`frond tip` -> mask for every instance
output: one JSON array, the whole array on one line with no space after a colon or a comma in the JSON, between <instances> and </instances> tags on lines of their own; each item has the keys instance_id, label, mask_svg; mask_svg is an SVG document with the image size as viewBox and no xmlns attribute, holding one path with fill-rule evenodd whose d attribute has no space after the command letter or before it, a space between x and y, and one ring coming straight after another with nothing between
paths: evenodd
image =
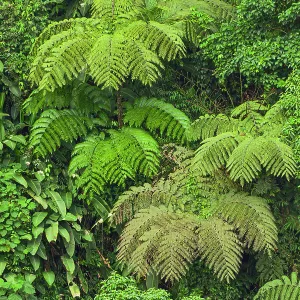
<instances>
[{"instance_id":1,"label":"frond tip","mask_svg":"<svg viewBox=\"0 0 300 300\"><path fill-rule=\"evenodd\" d=\"M187 132L190 126L190 121L188 117L181 111L176 108L171 104L165 102L161 100L154 98L146 99L148 98L142 98L136 100L133 106L129 108L124 118L125 122L131 126L135 126L139 127L144 126L148 129L153 132L159 131L162 135L164 134L168 137L181 141L185 141Z\"/></svg>"},{"instance_id":2,"label":"frond tip","mask_svg":"<svg viewBox=\"0 0 300 300\"><path fill-rule=\"evenodd\" d=\"M271 300L284 299L295 300L300 298L300 281L298 281L297 277L297 273L293 272L290 278L286 276L282 276L282 280L278 279L271 281L267 283L262 287L261 287L259 291L254 298L254 300Z\"/></svg>"}]
</instances>

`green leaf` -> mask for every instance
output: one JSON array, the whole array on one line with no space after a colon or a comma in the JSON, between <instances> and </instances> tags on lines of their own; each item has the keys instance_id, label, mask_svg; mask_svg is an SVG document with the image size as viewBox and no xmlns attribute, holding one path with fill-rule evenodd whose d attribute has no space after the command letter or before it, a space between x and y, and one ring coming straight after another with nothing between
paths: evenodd
<instances>
[{"instance_id":1,"label":"green leaf","mask_svg":"<svg viewBox=\"0 0 300 300\"><path fill-rule=\"evenodd\" d=\"M30 254L35 255L37 252L41 243L42 235L39 235L41 236L37 236L39 237L31 241L28 245L31 249Z\"/></svg>"},{"instance_id":2,"label":"green leaf","mask_svg":"<svg viewBox=\"0 0 300 300\"><path fill-rule=\"evenodd\" d=\"M22 297L19 295L15 293L11 294L10 294L7 299L8 300L22 300Z\"/></svg>"},{"instance_id":3,"label":"green leaf","mask_svg":"<svg viewBox=\"0 0 300 300\"><path fill-rule=\"evenodd\" d=\"M71 193L67 193L63 195L62 196L62 197L65 203L67 209L71 209L70 208L72 204L72 199L73 201L72 196L72 194Z\"/></svg>"},{"instance_id":4,"label":"green leaf","mask_svg":"<svg viewBox=\"0 0 300 300\"><path fill-rule=\"evenodd\" d=\"M68 232L70 236L70 240L68 243L64 238L63 240L66 250L69 256L72 257L74 255L75 249L75 242L73 230L67 222L62 226L68 231Z\"/></svg>"},{"instance_id":5,"label":"green leaf","mask_svg":"<svg viewBox=\"0 0 300 300\"><path fill-rule=\"evenodd\" d=\"M45 231L46 237L49 243L54 242L57 240L58 232L58 227L59 223L57 222L52 222L51 226L45 229Z\"/></svg>"},{"instance_id":6,"label":"green leaf","mask_svg":"<svg viewBox=\"0 0 300 300\"><path fill-rule=\"evenodd\" d=\"M4 259L5 258L1 256L0 259L0 277L2 275L6 267L7 263L8 262Z\"/></svg>"},{"instance_id":7,"label":"green leaf","mask_svg":"<svg viewBox=\"0 0 300 300\"><path fill-rule=\"evenodd\" d=\"M44 226L39 226L37 227L33 227L32 230L33 237L36 238L42 233L44 232Z\"/></svg>"},{"instance_id":8,"label":"green leaf","mask_svg":"<svg viewBox=\"0 0 300 300\"><path fill-rule=\"evenodd\" d=\"M30 284L31 283L36 279L36 275L28 273L26 273L25 276L26 282L27 280Z\"/></svg>"},{"instance_id":9,"label":"green leaf","mask_svg":"<svg viewBox=\"0 0 300 300\"><path fill-rule=\"evenodd\" d=\"M40 196L41 192L41 186L39 181L38 180L34 180L30 179L28 180L27 181L28 185L36 195L36 196Z\"/></svg>"},{"instance_id":10,"label":"green leaf","mask_svg":"<svg viewBox=\"0 0 300 300\"><path fill-rule=\"evenodd\" d=\"M93 235L90 231L86 230L85 229L84 235L83 233L82 238L86 240L87 241L92 242L93 240Z\"/></svg>"},{"instance_id":11,"label":"green leaf","mask_svg":"<svg viewBox=\"0 0 300 300\"><path fill-rule=\"evenodd\" d=\"M78 265L77 267L77 272L80 283L84 292L87 293L88 293L88 285L83 273L80 267Z\"/></svg>"},{"instance_id":12,"label":"green leaf","mask_svg":"<svg viewBox=\"0 0 300 300\"><path fill-rule=\"evenodd\" d=\"M59 234L67 241L65 242L70 242L70 235L68 231L63 227L59 225L59 229L57 230L59 230Z\"/></svg>"},{"instance_id":13,"label":"green leaf","mask_svg":"<svg viewBox=\"0 0 300 300\"><path fill-rule=\"evenodd\" d=\"M61 258L64 265L67 271L71 273L72 274L74 273L75 269L75 265L74 260L70 257L62 256Z\"/></svg>"},{"instance_id":14,"label":"green leaf","mask_svg":"<svg viewBox=\"0 0 300 300\"><path fill-rule=\"evenodd\" d=\"M40 246L37 252L38 255L45 260L47 260L47 257L46 250L45 246L43 242L42 243L41 241Z\"/></svg>"},{"instance_id":15,"label":"green leaf","mask_svg":"<svg viewBox=\"0 0 300 300\"><path fill-rule=\"evenodd\" d=\"M22 175L16 173L13 175L13 179L17 182L22 185L23 185L26 189L28 186L27 182Z\"/></svg>"},{"instance_id":16,"label":"green leaf","mask_svg":"<svg viewBox=\"0 0 300 300\"><path fill-rule=\"evenodd\" d=\"M41 171L36 172L34 173L36 178L39 182L42 182L45 178L45 174Z\"/></svg>"},{"instance_id":17,"label":"green leaf","mask_svg":"<svg viewBox=\"0 0 300 300\"><path fill-rule=\"evenodd\" d=\"M53 271L47 271L49 272L44 272L42 273L44 278L50 287L51 286L52 286L55 280L55 275Z\"/></svg>"},{"instance_id":18,"label":"green leaf","mask_svg":"<svg viewBox=\"0 0 300 300\"><path fill-rule=\"evenodd\" d=\"M8 139L15 142L20 143L24 145L26 145L26 140L25 136L21 135L11 135L13 136L9 136Z\"/></svg>"},{"instance_id":19,"label":"green leaf","mask_svg":"<svg viewBox=\"0 0 300 300\"><path fill-rule=\"evenodd\" d=\"M158 288L158 277L154 270L152 270L152 272L148 274L147 273L146 280L146 285L147 289L154 288Z\"/></svg>"},{"instance_id":20,"label":"green leaf","mask_svg":"<svg viewBox=\"0 0 300 300\"><path fill-rule=\"evenodd\" d=\"M33 267L34 271L37 271L39 269L40 265L41 262L39 257L35 255L36 256L29 256L29 258Z\"/></svg>"},{"instance_id":21,"label":"green leaf","mask_svg":"<svg viewBox=\"0 0 300 300\"><path fill-rule=\"evenodd\" d=\"M53 202L58 209L63 219L66 215L66 205L62 198L61 197L57 192L53 191L48 191L47 193L51 198Z\"/></svg>"},{"instance_id":22,"label":"green leaf","mask_svg":"<svg viewBox=\"0 0 300 300\"><path fill-rule=\"evenodd\" d=\"M37 202L45 209L49 208L48 207L48 205L47 201L40 196L33 196L32 198Z\"/></svg>"},{"instance_id":23,"label":"green leaf","mask_svg":"<svg viewBox=\"0 0 300 300\"><path fill-rule=\"evenodd\" d=\"M4 65L0 59L0 73L2 73L4 69Z\"/></svg>"},{"instance_id":24,"label":"green leaf","mask_svg":"<svg viewBox=\"0 0 300 300\"><path fill-rule=\"evenodd\" d=\"M77 221L77 217L74 215L70 213L67 213L65 217L64 216L63 220L68 221L72 221L73 222Z\"/></svg>"},{"instance_id":25,"label":"green leaf","mask_svg":"<svg viewBox=\"0 0 300 300\"><path fill-rule=\"evenodd\" d=\"M42 222L43 222L46 217L47 217L48 213L46 212L36 212L33 214L32 221L33 225L36 227Z\"/></svg>"},{"instance_id":26,"label":"green leaf","mask_svg":"<svg viewBox=\"0 0 300 300\"><path fill-rule=\"evenodd\" d=\"M5 140L4 139L3 144L7 145L10 149L14 150L16 146L16 143L10 140Z\"/></svg>"},{"instance_id":27,"label":"green leaf","mask_svg":"<svg viewBox=\"0 0 300 300\"><path fill-rule=\"evenodd\" d=\"M78 286L78 285L73 282L72 285L69 286L70 291L73 297L73 298L78 297L80 297L80 290Z\"/></svg>"}]
</instances>

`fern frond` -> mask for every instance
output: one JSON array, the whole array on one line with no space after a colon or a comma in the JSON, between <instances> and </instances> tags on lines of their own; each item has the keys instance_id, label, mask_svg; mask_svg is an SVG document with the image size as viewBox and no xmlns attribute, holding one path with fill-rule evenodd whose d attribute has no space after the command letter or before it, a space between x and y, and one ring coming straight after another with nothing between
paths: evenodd
<instances>
[{"instance_id":1,"label":"fern frond","mask_svg":"<svg viewBox=\"0 0 300 300\"><path fill-rule=\"evenodd\" d=\"M205 175L212 174L226 164L226 163L231 155L235 150L239 144L242 137L234 133L230 132L225 132L214 137L204 140L199 148L196 150L194 159L192 161L192 168L200 171L201 176Z\"/></svg>"},{"instance_id":2,"label":"fern frond","mask_svg":"<svg viewBox=\"0 0 300 300\"><path fill-rule=\"evenodd\" d=\"M154 98L146 99L148 98L142 98L136 100L133 106L128 109L124 118L125 123L126 121L131 126L135 126L140 127L143 125L148 129L153 132L160 131L160 134L164 134L169 137L183 142L186 138L186 132L190 125L190 120L184 113L177 109L172 105L161 100Z\"/></svg>"},{"instance_id":3,"label":"fern frond","mask_svg":"<svg viewBox=\"0 0 300 300\"><path fill-rule=\"evenodd\" d=\"M52 153L61 145L61 141L71 142L79 137L87 136L88 129L92 127L93 124L89 118L81 116L77 111L73 110L63 110L59 111L57 110L51 109L43 112L40 118L35 122L31 131L30 138L30 147L34 148L34 152L42 156L46 156L47 154Z\"/></svg>"},{"instance_id":4,"label":"fern frond","mask_svg":"<svg viewBox=\"0 0 300 300\"><path fill-rule=\"evenodd\" d=\"M32 64L29 78L32 82L37 84L41 89L45 89L51 91L66 84L67 80L71 80L79 74L86 66L85 54L90 51L97 26L94 20L90 19L86 19L86 27L83 26L83 22L74 22L69 29L60 31L56 34L53 34L49 39L45 40L41 46L36 50L37 54Z\"/></svg>"},{"instance_id":5,"label":"fern frond","mask_svg":"<svg viewBox=\"0 0 300 300\"><path fill-rule=\"evenodd\" d=\"M274 138L266 138L265 140L263 149L261 149L262 153L262 159L261 163L266 169L269 172L273 175L279 177L286 177L288 180L295 175L297 168L296 162L294 156L292 148L279 140Z\"/></svg>"},{"instance_id":6,"label":"fern frond","mask_svg":"<svg viewBox=\"0 0 300 300\"><path fill-rule=\"evenodd\" d=\"M238 131L239 125L240 124L239 120L232 118L222 114L214 116L215 115L208 115L202 116L191 124L191 127L189 135L189 140L193 141L202 140L209 138L222 133L229 132Z\"/></svg>"},{"instance_id":7,"label":"fern frond","mask_svg":"<svg viewBox=\"0 0 300 300\"><path fill-rule=\"evenodd\" d=\"M291 275L291 280L290 278L286 276L282 276L281 280L277 279L269 282L267 283L262 287L260 289L254 298L254 300L259 300L257 299L266 300L273 300L284 299L295 300L300 298L300 283L297 278L297 273L293 272Z\"/></svg>"},{"instance_id":8,"label":"fern frond","mask_svg":"<svg viewBox=\"0 0 300 300\"><path fill-rule=\"evenodd\" d=\"M241 185L243 186L245 182L250 182L259 175L262 169L261 160L262 151L264 144L264 138L260 137L256 138L252 137L246 137L235 149L230 156L229 160L227 162L227 170L230 171L230 178L234 181L240 181Z\"/></svg>"},{"instance_id":9,"label":"fern frond","mask_svg":"<svg viewBox=\"0 0 300 300\"><path fill-rule=\"evenodd\" d=\"M208 218L210 219L201 221L199 228L197 231L199 238L198 242L200 255L206 262L209 268L213 269L217 276L221 280L227 280L234 279L239 270L243 249L242 251L241 243L238 239L238 237L234 231L234 228L230 225L217 218Z\"/></svg>"},{"instance_id":10,"label":"fern frond","mask_svg":"<svg viewBox=\"0 0 300 300\"><path fill-rule=\"evenodd\" d=\"M130 24L126 29L126 35L134 40L138 40L144 44L146 48L158 54L158 56L169 61L179 57L183 57L186 53L186 49L181 37L183 33L179 32L173 27L166 24L162 24L154 21L145 22L145 21L140 20Z\"/></svg>"},{"instance_id":11,"label":"fern frond","mask_svg":"<svg viewBox=\"0 0 300 300\"><path fill-rule=\"evenodd\" d=\"M273 253L272 257L265 253L259 253L256 264L256 269L259 275L258 278L260 284L263 284L269 281L274 280L281 277L284 273L284 269L286 269L286 264L283 259L280 258L277 254Z\"/></svg>"},{"instance_id":12,"label":"fern frond","mask_svg":"<svg viewBox=\"0 0 300 300\"><path fill-rule=\"evenodd\" d=\"M135 212L139 211L142 209L150 207L151 205L156 206L163 205L172 209L175 210L182 206L186 202L191 201L191 196L186 194L184 188L180 185L178 185L172 181L162 179L153 186L147 183L142 186L138 187L133 186L129 190L125 192L119 197L117 202L116 202L112 211L113 219L116 224L122 223L129 220L134 216Z\"/></svg>"},{"instance_id":13,"label":"fern frond","mask_svg":"<svg viewBox=\"0 0 300 300\"><path fill-rule=\"evenodd\" d=\"M109 130L110 138L103 140L99 137L92 137L83 143L77 144L74 150L69 168L69 173L74 174L78 172L81 174L77 181L77 186L83 188L85 192L89 191L99 193L102 191L105 184L113 184L124 185L126 178L133 178L138 173L150 177L156 173L159 165L160 151L157 143L149 134L142 130L133 128L128 128L124 127L121 131L113 130Z\"/></svg>"},{"instance_id":14,"label":"fern frond","mask_svg":"<svg viewBox=\"0 0 300 300\"><path fill-rule=\"evenodd\" d=\"M252 101L247 101L238 106L232 110L231 115L234 118L238 118L243 119L253 112L260 112L260 111L264 112L268 110L268 108L256 100Z\"/></svg>"},{"instance_id":15,"label":"fern frond","mask_svg":"<svg viewBox=\"0 0 300 300\"><path fill-rule=\"evenodd\" d=\"M162 63L156 53L152 51L147 49L143 44L138 41L134 41L136 42L128 43L128 67L131 74L132 79L137 79L141 81L145 85L150 85L156 81L161 75L160 69L163 69L164 67Z\"/></svg>"},{"instance_id":16,"label":"fern frond","mask_svg":"<svg viewBox=\"0 0 300 300\"><path fill-rule=\"evenodd\" d=\"M134 270L141 276L146 275L150 270L151 265L159 275L167 281L173 281L178 280L185 274L188 269L188 265L192 262L197 252L197 244L194 232L196 224L195 220L183 215L172 213L162 208L150 207L150 209L140 211L136 216L125 228L120 239L119 248L118 259L128 264L129 269Z\"/></svg>"},{"instance_id":17,"label":"fern frond","mask_svg":"<svg viewBox=\"0 0 300 300\"><path fill-rule=\"evenodd\" d=\"M135 4L135 1L129 0L93 0L92 13L93 17L99 18L102 19L112 20L120 15L127 13L134 8Z\"/></svg>"},{"instance_id":18,"label":"fern frond","mask_svg":"<svg viewBox=\"0 0 300 300\"><path fill-rule=\"evenodd\" d=\"M129 74L128 65L128 61L125 50L127 40L124 36L118 33L114 33L113 35L109 34L104 34L99 37L94 44L91 50L88 60L90 67L90 72L97 85L103 85L103 88L112 87L117 90L120 85L124 82L126 78Z\"/></svg>"},{"instance_id":19,"label":"fern frond","mask_svg":"<svg viewBox=\"0 0 300 300\"><path fill-rule=\"evenodd\" d=\"M277 236L277 230L274 218L265 199L255 196L251 196L245 193L237 192L239 193L229 193L222 196L214 209L215 214L220 215L238 230L240 238L244 240L246 245L250 248L251 247L256 251L265 251L269 252L274 250L276 248Z\"/></svg>"}]
</instances>

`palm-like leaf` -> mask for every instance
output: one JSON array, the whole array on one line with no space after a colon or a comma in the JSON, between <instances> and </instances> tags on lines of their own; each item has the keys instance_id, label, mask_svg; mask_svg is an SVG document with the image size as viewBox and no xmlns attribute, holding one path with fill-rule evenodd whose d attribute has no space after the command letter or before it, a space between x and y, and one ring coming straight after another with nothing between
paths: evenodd
<instances>
[{"instance_id":1,"label":"palm-like leaf","mask_svg":"<svg viewBox=\"0 0 300 300\"><path fill-rule=\"evenodd\" d=\"M78 172L81 174L77 182L78 187L82 187L86 192L89 191L99 193L103 190L105 184L111 184L116 183L120 185L124 185L126 178L133 178L138 172L147 176L153 176L158 170L160 153L157 142L147 133L143 130L131 128L123 128L121 131L109 130L110 138L104 140L100 137L91 137L86 141L76 145L70 165L69 170L70 174L74 174Z\"/></svg>"}]
</instances>

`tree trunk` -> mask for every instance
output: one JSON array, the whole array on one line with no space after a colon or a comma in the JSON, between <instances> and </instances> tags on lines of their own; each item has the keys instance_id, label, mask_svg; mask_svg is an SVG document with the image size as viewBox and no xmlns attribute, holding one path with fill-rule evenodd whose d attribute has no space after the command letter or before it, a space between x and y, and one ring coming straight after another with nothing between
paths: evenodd
<instances>
[{"instance_id":1,"label":"tree trunk","mask_svg":"<svg viewBox=\"0 0 300 300\"><path fill-rule=\"evenodd\" d=\"M120 88L117 92L117 106L118 120L118 124L119 128L122 128L124 124L123 119L123 112L122 99L120 91Z\"/></svg>"}]
</instances>

